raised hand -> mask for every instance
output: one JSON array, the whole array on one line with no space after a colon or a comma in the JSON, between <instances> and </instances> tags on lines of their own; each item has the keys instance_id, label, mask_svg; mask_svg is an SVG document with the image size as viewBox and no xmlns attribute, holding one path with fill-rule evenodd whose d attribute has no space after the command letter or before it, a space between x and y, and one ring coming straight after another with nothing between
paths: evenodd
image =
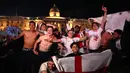
<instances>
[{"instance_id":1,"label":"raised hand","mask_svg":"<svg viewBox=\"0 0 130 73\"><path fill-rule=\"evenodd\" d=\"M105 27L107 16L107 9L108 8L104 7L104 5L102 5L102 9L104 12L104 13L101 23L101 28L104 29Z\"/></svg>"},{"instance_id":2,"label":"raised hand","mask_svg":"<svg viewBox=\"0 0 130 73\"><path fill-rule=\"evenodd\" d=\"M102 6L102 10L105 12L107 12L107 8L103 6L105 5L102 5Z\"/></svg>"}]
</instances>

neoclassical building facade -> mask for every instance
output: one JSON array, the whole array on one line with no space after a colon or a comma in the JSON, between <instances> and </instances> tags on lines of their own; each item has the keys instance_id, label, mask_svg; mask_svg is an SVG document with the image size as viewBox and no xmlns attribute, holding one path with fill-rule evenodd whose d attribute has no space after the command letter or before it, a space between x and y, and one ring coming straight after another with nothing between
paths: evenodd
<instances>
[{"instance_id":1,"label":"neoclassical building facade","mask_svg":"<svg viewBox=\"0 0 130 73\"><path fill-rule=\"evenodd\" d=\"M49 12L49 16L47 17L42 16L40 17L32 17L18 16L0 16L0 30L5 30L3 29L10 25L16 24L23 30L28 30L29 29L29 25L28 25L30 21L35 21L36 23L36 24L40 21L41 21L47 24L52 24L58 27L58 28L60 32L62 28L66 28L66 24L68 24L72 27L74 27L76 25L80 25L81 27L81 25L85 27L88 27L89 25L87 21L87 19L80 19L65 17L61 17L60 14L60 10L56 7L55 3L52 8L51 8Z\"/></svg>"}]
</instances>

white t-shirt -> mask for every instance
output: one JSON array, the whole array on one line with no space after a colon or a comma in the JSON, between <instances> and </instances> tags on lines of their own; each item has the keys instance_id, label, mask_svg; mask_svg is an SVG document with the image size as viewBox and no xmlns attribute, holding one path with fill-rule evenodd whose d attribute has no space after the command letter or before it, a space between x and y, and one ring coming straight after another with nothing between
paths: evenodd
<instances>
[{"instance_id":1,"label":"white t-shirt","mask_svg":"<svg viewBox=\"0 0 130 73\"><path fill-rule=\"evenodd\" d=\"M47 62L45 62L41 64L39 71L39 73L42 73L42 71L47 71Z\"/></svg>"},{"instance_id":2,"label":"white t-shirt","mask_svg":"<svg viewBox=\"0 0 130 73\"><path fill-rule=\"evenodd\" d=\"M70 46L73 42L77 42L81 39L76 37L75 38L63 37L65 38L61 38L61 42L63 43L67 50L67 51L64 56L66 56L71 53L72 53L72 50Z\"/></svg>"},{"instance_id":3,"label":"white t-shirt","mask_svg":"<svg viewBox=\"0 0 130 73\"><path fill-rule=\"evenodd\" d=\"M101 33L103 30L100 26L99 29L97 31L93 31L93 30L88 31L89 37L89 49L91 50L95 50L99 48L101 43Z\"/></svg>"},{"instance_id":4,"label":"white t-shirt","mask_svg":"<svg viewBox=\"0 0 130 73\"><path fill-rule=\"evenodd\" d=\"M121 50L121 49L120 39L116 41L116 47L119 49L117 50Z\"/></svg>"},{"instance_id":5,"label":"white t-shirt","mask_svg":"<svg viewBox=\"0 0 130 73\"><path fill-rule=\"evenodd\" d=\"M47 71L47 63L49 62L45 62L41 64L39 71L39 73L42 73L42 71ZM50 73L59 73L56 71L50 71Z\"/></svg>"}]
</instances>

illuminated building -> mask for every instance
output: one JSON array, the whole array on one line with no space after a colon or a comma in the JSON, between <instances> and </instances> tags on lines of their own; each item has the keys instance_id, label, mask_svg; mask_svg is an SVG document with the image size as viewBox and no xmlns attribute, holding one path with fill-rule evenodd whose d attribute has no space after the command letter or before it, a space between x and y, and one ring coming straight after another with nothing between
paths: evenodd
<instances>
[{"instance_id":1,"label":"illuminated building","mask_svg":"<svg viewBox=\"0 0 130 73\"><path fill-rule=\"evenodd\" d=\"M18 16L0 16L0 30L5 30L3 29L10 25L17 24L18 24L19 27L23 30L28 30L29 29L29 25L28 25L30 21L35 21L36 23L36 24L40 21L45 22L47 24L52 24L58 27L58 28L60 32L62 28L65 29L66 28L66 24L70 24L70 27L74 27L76 25L85 25L85 28L88 23L85 21L88 19L78 19L66 17L61 17L60 14L60 10L56 7L55 3L54 6L50 9L49 14L49 16L47 17L42 16L40 17L32 17ZM71 21L71 25L70 23Z\"/></svg>"}]
</instances>

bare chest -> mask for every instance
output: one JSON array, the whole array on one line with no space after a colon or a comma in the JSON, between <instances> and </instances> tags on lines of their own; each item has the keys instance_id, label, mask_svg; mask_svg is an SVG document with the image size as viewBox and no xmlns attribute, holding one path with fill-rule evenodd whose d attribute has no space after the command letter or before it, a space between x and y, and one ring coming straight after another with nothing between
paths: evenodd
<instances>
[{"instance_id":1,"label":"bare chest","mask_svg":"<svg viewBox=\"0 0 130 73\"><path fill-rule=\"evenodd\" d=\"M37 35L36 33L26 33L24 37L26 39L36 39Z\"/></svg>"}]
</instances>

